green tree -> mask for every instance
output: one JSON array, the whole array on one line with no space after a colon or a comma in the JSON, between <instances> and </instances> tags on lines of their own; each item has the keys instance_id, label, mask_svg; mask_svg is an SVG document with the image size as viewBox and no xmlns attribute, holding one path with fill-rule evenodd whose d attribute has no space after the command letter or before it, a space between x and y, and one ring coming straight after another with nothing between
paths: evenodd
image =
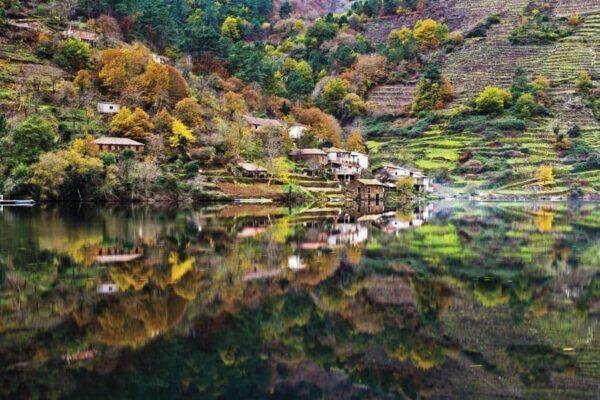
<instances>
[{"instance_id":1,"label":"green tree","mask_svg":"<svg viewBox=\"0 0 600 400\"><path fill-rule=\"evenodd\" d=\"M311 46L318 47L325 41L333 39L336 35L338 30L338 26L334 23L328 22L322 19L318 19L312 26L308 28L305 36L307 46Z\"/></svg>"},{"instance_id":2,"label":"green tree","mask_svg":"<svg viewBox=\"0 0 600 400\"><path fill-rule=\"evenodd\" d=\"M290 2L287 0L282 3L279 14L282 19L284 19L288 18L291 14L292 10L292 6Z\"/></svg>"},{"instance_id":3,"label":"green tree","mask_svg":"<svg viewBox=\"0 0 600 400\"><path fill-rule=\"evenodd\" d=\"M77 39L71 38L61 43L55 52L54 57L54 61L59 65L64 68L74 72L87 68L90 64L92 51L89 44Z\"/></svg>"},{"instance_id":4,"label":"green tree","mask_svg":"<svg viewBox=\"0 0 600 400\"><path fill-rule=\"evenodd\" d=\"M487 86L483 91L479 93L475 100L477 109L482 113L491 114L500 113L504 109L511 97L509 93L505 90L497 87L491 86Z\"/></svg>"},{"instance_id":5,"label":"green tree","mask_svg":"<svg viewBox=\"0 0 600 400\"><path fill-rule=\"evenodd\" d=\"M440 46L441 43L445 41L449 34L449 30L446 24L430 19L422 20L417 22L414 28L413 34L419 47L425 49L434 49Z\"/></svg>"},{"instance_id":6,"label":"green tree","mask_svg":"<svg viewBox=\"0 0 600 400\"><path fill-rule=\"evenodd\" d=\"M58 140L58 136L56 128L54 124L40 116L35 115L28 118L13 130L13 151L15 156L20 162L29 163L35 162L40 154L51 150L55 147Z\"/></svg>"},{"instance_id":7,"label":"green tree","mask_svg":"<svg viewBox=\"0 0 600 400\"><path fill-rule=\"evenodd\" d=\"M323 109L332 114L337 115L341 111L342 102L348 93L348 87L349 85L347 81L341 78L331 78L325 85L319 101Z\"/></svg>"},{"instance_id":8,"label":"green tree","mask_svg":"<svg viewBox=\"0 0 600 400\"><path fill-rule=\"evenodd\" d=\"M225 37L229 38L233 41L237 41L241 39L242 35L242 19L238 17L228 16L224 21L221 28L221 34Z\"/></svg>"}]
</instances>

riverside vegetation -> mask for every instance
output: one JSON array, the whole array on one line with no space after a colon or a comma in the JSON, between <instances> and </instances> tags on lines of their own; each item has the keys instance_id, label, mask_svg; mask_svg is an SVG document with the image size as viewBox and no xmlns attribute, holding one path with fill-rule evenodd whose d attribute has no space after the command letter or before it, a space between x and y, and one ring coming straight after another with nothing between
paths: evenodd
<instances>
[{"instance_id":1,"label":"riverside vegetation","mask_svg":"<svg viewBox=\"0 0 600 400\"><path fill-rule=\"evenodd\" d=\"M597 90L600 6L597 1L501 1L487 0L476 6L466 0L448 4L419 0L374 0L334 5L339 13L321 13L323 2L295 2L264 0L209 1L31 1L2 0L0 14L0 189L6 197L30 197L46 201L179 201L228 199L244 196L250 186L254 197L316 197L297 164L286 158L292 148L336 146L370 153L371 171L388 162L419 168L452 193L488 192L503 195L551 195L596 198L599 187L600 94ZM242 117L247 114L277 119L289 125L301 124L307 128L305 135L294 142L282 128L251 130ZM101 135L133 139L145 145L143 153L98 151L92 141ZM266 167L271 178L259 183L232 176L230 166L242 159ZM104 100L121 106L117 114L99 114L97 104Z\"/></svg>"}]
</instances>

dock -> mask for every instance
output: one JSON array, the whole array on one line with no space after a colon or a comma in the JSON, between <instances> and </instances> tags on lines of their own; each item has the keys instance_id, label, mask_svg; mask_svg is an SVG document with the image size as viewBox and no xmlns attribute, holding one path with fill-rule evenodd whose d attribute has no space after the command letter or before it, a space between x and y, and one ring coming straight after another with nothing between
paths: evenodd
<instances>
[{"instance_id":1,"label":"dock","mask_svg":"<svg viewBox=\"0 0 600 400\"><path fill-rule=\"evenodd\" d=\"M4 196L0 195L0 205L11 206L31 206L35 204L35 200L29 200L9 199L4 199Z\"/></svg>"}]
</instances>

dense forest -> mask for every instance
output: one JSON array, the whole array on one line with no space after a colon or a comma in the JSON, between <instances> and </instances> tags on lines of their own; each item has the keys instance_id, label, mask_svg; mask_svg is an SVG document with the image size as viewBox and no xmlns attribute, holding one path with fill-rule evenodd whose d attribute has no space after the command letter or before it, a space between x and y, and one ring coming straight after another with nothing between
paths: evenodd
<instances>
[{"instance_id":1,"label":"dense forest","mask_svg":"<svg viewBox=\"0 0 600 400\"><path fill-rule=\"evenodd\" d=\"M491 0L489 9L458 13L467 1L445 5L423 0L371 0L359 2L298 2L263 0L20 1L3 0L0 16L0 192L9 197L30 197L46 201L61 200L127 201L160 200L178 201L223 199L240 196L247 182L231 176L231 166L240 161L254 162L270 172L268 182L255 185L257 195L277 196L294 191L305 197L315 195L304 189L301 168L287 156L292 149L338 147L370 154L371 168L364 175L389 162L421 169L449 193L498 192L507 195L560 195L591 198L598 193L600 93L596 90L598 74L592 61L579 56L580 66L569 65L555 77L551 68L497 58L502 67L488 71L485 59L470 56L485 43L516 53L592 53L595 59L599 42L586 34L596 28L596 5L567 8L567 15L550 2L511 0L510 10L502 10ZM145 146L143 153L99 151L93 140L105 136L131 139ZM244 117L248 115L278 120L287 126L299 125L308 128L301 138L294 141L281 126L251 130ZM96 109L100 101L119 105L118 113L107 115ZM574 112L561 102L567 95ZM493 63L496 49L488 51Z\"/></svg>"}]
</instances>

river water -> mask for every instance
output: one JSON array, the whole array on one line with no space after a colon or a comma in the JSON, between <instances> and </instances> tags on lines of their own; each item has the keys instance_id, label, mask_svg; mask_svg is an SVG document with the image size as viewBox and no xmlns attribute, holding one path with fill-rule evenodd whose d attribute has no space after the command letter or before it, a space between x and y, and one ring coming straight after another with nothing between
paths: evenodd
<instances>
[{"instance_id":1,"label":"river water","mask_svg":"<svg viewBox=\"0 0 600 400\"><path fill-rule=\"evenodd\" d=\"M476 399L596 399L600 377L600 206L594 204L436 203L409 211L369 215L253 205L176 209L89 206L4 208L0 211L0 398L15 399L59 398L74 399Z\"/></svg>"}]
</instances>

